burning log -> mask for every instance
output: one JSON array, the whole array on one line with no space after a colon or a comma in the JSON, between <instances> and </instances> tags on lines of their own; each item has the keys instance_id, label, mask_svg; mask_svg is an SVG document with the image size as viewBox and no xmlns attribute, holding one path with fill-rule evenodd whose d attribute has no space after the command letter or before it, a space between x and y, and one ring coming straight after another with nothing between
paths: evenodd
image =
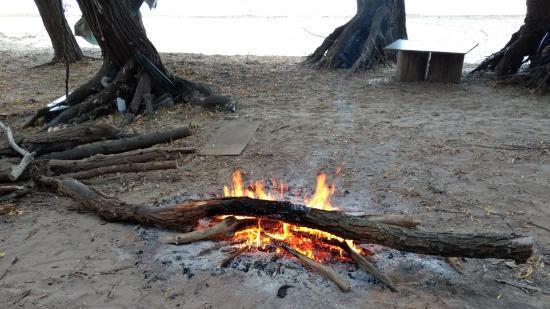
<instances>
[{"instance_id":1,"label":"burning log","mask_svg":"<svg viewBox=\"0 0 550 309\"><path fill-rule=\"evenodd\" d=\"M295 257L307 266L321 273L326 277L335 283L343 292L347 292L351 291L351 287L350 283L339 274L331 267L317 262L304 255L285 244L275 241L276 246L284 250Z\"/></svg>"},{"instance_id":2,"label":"burning log","mask_svg":"<svg viewBox=\"0 0 550 309\"><path fill-rule=\"evenodd\" d=\"M238 220L234 217L230 216L213 226L204 229L176 235L164 237L161 242L178 245L181 244L186 244L197 241L214 239L226 237L232 237L238 230L257 223L257 219L244 219Z\"/></svg>"},{"instance_id":3,"label":"burning log","mask_svg":"<svg viewBox=\"0 0 550 309\"><path fill-rule=\"evenodd\" d=\"M243 197L214 199L188 202L161 208L157 208L127 204L115 198L110 198L71 178L57 179L42 177L39 181L56 187L58 191L67 195L82 203L84 207L108 221L129 222L187 232L191 230L200 219L224 215L244 216L276 220L327 232L340 237L363 243L373 243L404 251L422 254L457 257L514 259L517 263L525 263L533 253L532 238L513 235L487 234L464 234L440 233L406 229L372 221L367 218L353 216L340 212L322 210L295 204L285 201L274 201L254 199Z\"/></svg>"}]
</instances>

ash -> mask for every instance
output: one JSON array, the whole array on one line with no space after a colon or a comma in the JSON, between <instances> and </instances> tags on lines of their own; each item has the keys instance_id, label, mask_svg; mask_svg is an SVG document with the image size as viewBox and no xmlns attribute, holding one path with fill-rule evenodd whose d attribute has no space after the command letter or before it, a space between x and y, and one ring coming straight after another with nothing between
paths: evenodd
<instances>
[{"instance_id":1,"label":"ash","mask_svg":"<svg viewBox=\"0 0 550 309\"><path fill-rule=\"evenodd\" d=\"M248 251L237 257L224 267L220 267L220 263L227 255L222 250L233 244L226 241L205 241L182 245L173 245L160 243L159 238L171 234L160 230L139 227L135 230L147 243L141 255L140 263L144 271L145 277L152 277L156 280L169 281L179 281L184 280L191 284L205 284L209 286L209 282L225 281L228 277L242 285L261 289L265 293L275 295L291 295L302 290L327 289L339 292L335 285L320 274L307 268L293 257L272 252ZM459 281L458 274L443 260L439 258L402 252L378 246L367 247L376 253L377 267L398 285L412 285L424 287L432 287L443 284L454 285ZM374 278L358 267L353 262L337 261L329 264L352 284L354 293L365 293L374 289L379 290L387 289ZM284 288L284 294L279 290Z\"/></svg>"}]
</instances>

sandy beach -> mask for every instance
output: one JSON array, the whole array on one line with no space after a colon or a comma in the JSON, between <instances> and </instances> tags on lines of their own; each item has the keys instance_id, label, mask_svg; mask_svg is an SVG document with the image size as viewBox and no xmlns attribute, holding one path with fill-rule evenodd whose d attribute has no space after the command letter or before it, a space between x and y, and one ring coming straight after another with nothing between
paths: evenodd
<instances>
[{"instance_id":1,"label":"sandy beach","mask_svg":"<svg viewBox=\"0 0 550 309\"><path fill-rule=\"evenodd\" d=\"M211 112L181 104L159 111L153 119L141 118L123 129L134 133L190 124L194 135L166 146L202 147L224 119L232 117L261 122L258 131L242 155L234 157L187 156L178 160L178 170L104 176L85 181L94 188L131 203L160 206L179 201L218 196L236 168L243 170L247 180L277 178L295 188L314 189L316 174L323 170L336 185L334 204L346 212L376 214L407 214L419 219L423 230L454 232L496 232L529 235L535 239L537 253L523 266L500 260L463 259L464 273L459 275L442 258L409 254L374 245L380 269L393 279L400 293L391 293L350 263L338 262L334 267L351 281L353 292L341 293L332 283L293 260L260 252L245 253L226 268L217 268L222 255L217 250L201 257L198 252L213 245L212 241L183 246L166 245L158 240L166 231L132 225L105 222L90 213L82 212L73 200L40 189L16 203L16 212L0 217L0 285L0 308L441 308L548 308L550 295L499 283L503 280L519 282L550 293L550 281L547 268L550 261L550 235L548 226L550 191L550 111L547 97L534 96L525 88L496 85L491 76L465 76L462 84L398 83L392 79L394 68L387 67L346 77L346 71L315 71L301 66L302 56L323 40L302 30L293 38L285 37L289 19L250 20L218 20L220 28L231 32L255 27L260 36L241 37L224 50L230 55L217 55L230 38L220 30L212 33L191 33L174 46L162 44L162 28L171 27L172 19L159 20L161 26L147 27L154 42L156 38L167 68L181 77L217 85L223 93L235 97L239 107L237 115ZM52 55L46 36L35 17L0 17L0 119L17 131L30 132L37 128L23 129L22 125L36 110L64 93L64 65L35 67L49 61ZM410 38L434 37L481 43L468 57L465 73L485 56L500 48L522 21L520 16L446 18L410 16ZM85 54L94 58L72 66L70 86L74 88L92 76L101 65L99 50L85 47ZM325 34L345 19L329 18L323 27L307 29L311 33ZM267 56L279 40L294 40L280 56ZM122 117L113 115L98 120L122 128ZM276 297L279 287L292 284L285 298ZM307 20L293 19L291 26L306 28ZM195 20L179 20L177 25L196 24ZM281 34L265 35L274 29L279 29Z\"/></svg>"}]
</instances>

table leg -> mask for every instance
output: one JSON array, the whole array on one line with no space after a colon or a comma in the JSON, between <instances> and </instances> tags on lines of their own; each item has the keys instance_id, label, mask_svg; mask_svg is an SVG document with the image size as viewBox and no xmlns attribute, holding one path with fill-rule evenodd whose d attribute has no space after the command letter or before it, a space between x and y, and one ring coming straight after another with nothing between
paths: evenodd
<instances>
[{"instance_id":1,"label":"table leg","mask_svg":"<svg viewBox=\"0 0 550 309\"><path fill-rule=\"evenodd\" d=\"M432 52L428 70L428 80L433 82L454 83L460 83L462 76L463 65L464 59L464 54L440 53Z\"/></svg>"},{"instance_id":2,"label":"table leg","mask_svg":"<svg viewBox=\"0 0 550 309\"><path fill-rule=\"evenodd\" d=\"M428 65L428 61L430 54L429 52L407 51L400 50L398 54L396 73L396 80L402 82L410 82L421 81L425 80L426 72Z\"/></svg>"}]
</instances>

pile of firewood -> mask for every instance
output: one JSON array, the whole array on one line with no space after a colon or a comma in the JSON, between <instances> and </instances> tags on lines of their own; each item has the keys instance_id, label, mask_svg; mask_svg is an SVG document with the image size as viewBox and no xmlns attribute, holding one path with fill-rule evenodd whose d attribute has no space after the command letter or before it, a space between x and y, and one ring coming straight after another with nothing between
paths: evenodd
<instances>
[{"instance_id":1,"label":"pile of firewood","mask_svg":"<svg viewBox=\"0 0 550 309\"><path fill-rule=\"evenodd\" d=\"M181 148L151 147L189 136L192 132L187 128L179 128L163 131L140 134L133 134L123 133L111 126L99 124L74 126L55 131L30 134L14 134L11 129L0 122L0 128L5 132L5 139L0 142L0 183L10 183L32 179L42 176L64 176L76 179L86 179L110 173L139 172L157 170L176 169L177 165L176 159L183 155L195 152L193 148ZM10 184L0 195L12 194L25 191L23 186L18 190L10 190L16 187Z\"/></svg>"}]
</instances>

